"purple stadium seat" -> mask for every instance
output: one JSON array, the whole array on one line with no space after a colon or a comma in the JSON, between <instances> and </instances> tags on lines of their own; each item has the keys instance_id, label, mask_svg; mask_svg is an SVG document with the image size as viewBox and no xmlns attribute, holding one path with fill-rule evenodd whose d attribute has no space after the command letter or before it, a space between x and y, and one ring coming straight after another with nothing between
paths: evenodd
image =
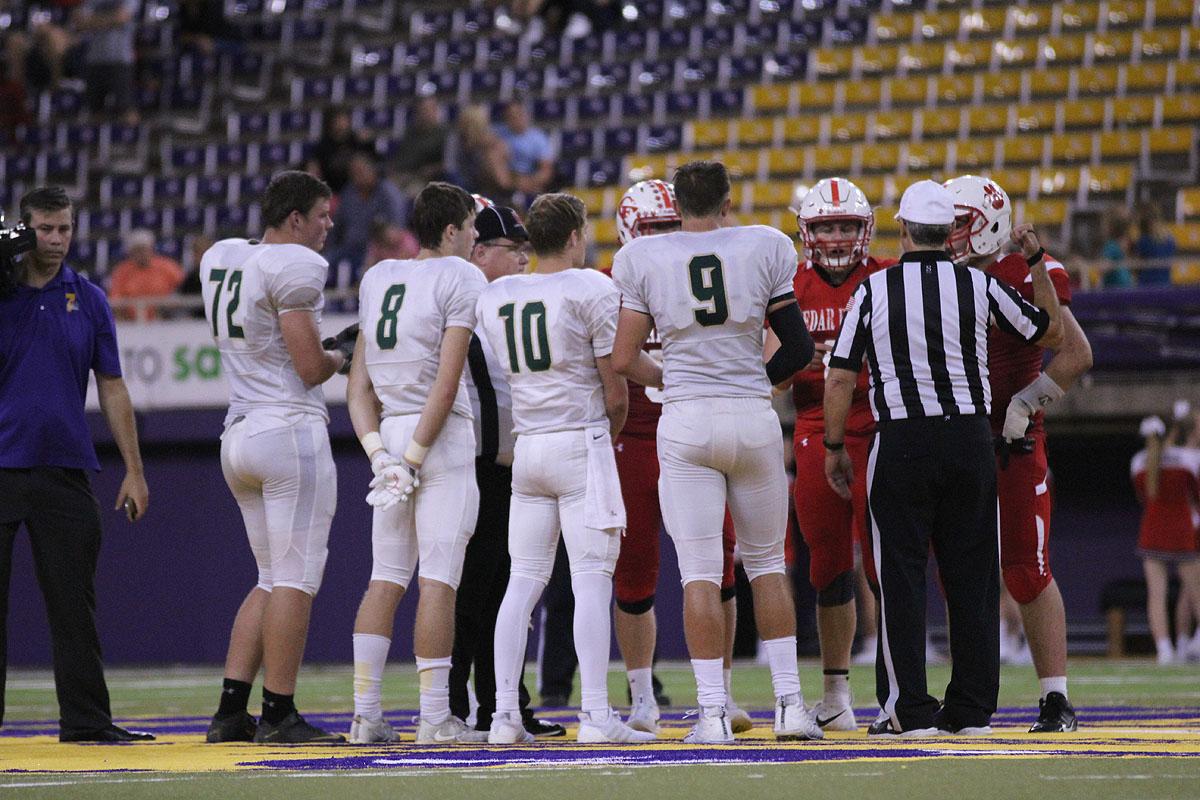
<instances>
[{"instance_id":1,"label":"purple stadium seat","mask_svg":"<svg viewBox=\"0 0 1200 800\"><path fill-rule=\"evenodd\" d=\"M195 232L203 229L205 222L205 212L203 207L194 204L170 207L163 209L164 230L170 230L177 235L181 232Z\"/></svg>"},{"instance_id":2,"label":"purple stadium seat","mask_svg":"<svg viewBox=\"0 0 1200 800\"><path fill-rule=\"evenodd\" d=\"M585 96L578 98L578 118L582 121L594 121L609 116L613 103L612 96L603 95L601 96Z\"/></svg>"},{"instance_id":3,"label":"purple stadium seat","mask_svg":"<svg viewBox=\"0 0 1200 800\"><path fill-rule=\"evenodd\" d=\"M561 139L559 149L559 156L573 158L589 156L591 154L595 137L595 130L591 128L580 128L582 129L566 130L561 132Z\"/></svg>"},{"instance_id":4,"label":"purple stadium seat","mask_svg":"<svg viewBox=\"0 0 1200 800\"><path fill-rule=\"evenodd\" d=\"M185 199L187 189L185 180L181 177L158 177L153 179L151 201L158 204L182 203Z\"/></svg>"},{"instance_id":5,"label":"purple stadium seat","mask_svg":"<svg viewBox=\"0 0 1200 800\"><path fill-rule=\"evenodd\" d=\"M405 45L403 55L400 61L405 69L417 69L430 68L434 65L435 51L434 43L429 41L411 42Z\"/></svg>"},{"instance_id":6,"label":"purple stadium seat","mask_svg":"<svg viewBox=\"0 0 1200 800\"><path fill-rule=\"evenodd\" d=\"M621 116L626 119L637 118L646 119L653 113L654 105L653 95L633 93L622 95L620 99Z\"/></svg>"},{"instance_id":7,"label":"purple stadium seat","mask_svg":"<svg viewBox=\"0 0 1200 800\"><path fill-rule=\"evenodd\" d=\"M184 241L182 237L164 237L156 239L156 248L158 252L177 261L181 260L183 255Z\"/></svg>"},{"instance_id":8,"label":"purple stadium seat","mask_svg":"<svg viewBox=\"0 0 1200 800\"><path fill-rule=\"evenodd\" d=\"M369 107L358 109L358 124L355 126L374 133L390 133L396 126L397 118L401 113L398 107L393 106L380 107Z\"/></svg>"},{"instance_id":9,"label":"purple stadium seat","mask_svg":"<svg viewBox=\"0 0 1200 800\"><path fill-rule=\"evenodd\" d=\"M353 71L387 71L392 67L398 48L390 45L373 46L355 45L352 50L351 57L351 66Z\"/></svg>"},{"instance_id":10,"label":"purple stadium seat","mask_svg":"<svg viewBox=\"0 0 1200 800\"><path fill-rule=\"evenodd\" d=\"M641 28L629 28L615 31L610 34L615 37L614 48L617 58L637 58L646 52L647 35L645 30Z\"/></svg>"},{"instance_id":11,"label":"purple stadium seat","mask_svg":"<svg viewBox=\"0 0 1200 800\"><path fill-rule=\"evenodd\" d=\"M84 101L80 92L70 89L57 89L50 94L50 106L52 115L61 118L69 118L79 115Z\"/></svg>"},{"instance_id":12,"label":"purple stadium seat","mask_svg":"<svg viewBox=\"0 0 1200 800\"><path fill-rule=\"evenodd\" d=\"M755 82L761 79L763 72L764 57L760 54L733 56L730 60L730 78L733 82L740 83Z\"/></svg>"},{"instance_id":13,"label":"purple stadium seat","mask_svg":"<svg viewBox=\"0 0 1200 800\"><path fill-rule=\"evenodd\" d=\"M867 17L855 16L842 18L836 16L832 21L832 38L835 43L843 44L864 42L869 21Z\"/></svg>"},{"instance_id":14,"label":"purple stadium seat","mask_svg":"<svg viewBox=\"0 0 1200 800\"><path fill-rule=\"evenodd\" d=\"M48 125L34 125L21 126L18 139L24 146L40 150L45 149L54 145L57 138L56 128Z\"/></svg>"},{"instance_id":15,"label":"purple stadium seat","mask_svg":"<svg viewBox=\"0 0 1200 800\"><path fill-rule=\"evenodd\" d=\"M700 31L701 47L703 52L719 55L727 53L732 48L734 39L734 28L726 24L721 25L705 26Z\"/></svg>"},{"instance_id":16,"label":"purple stadium seat","mask_svg":"<svg viewBox=\"0 0 1200 800\"><path fill-rule=\"evenodd\" d=\"M647 151L654 152L667 152L680 149L682 145L682 124L669 124L667 125L649 125L645 143Z\"/></svg>"},{"instance_id":17,"label":"purple stadium seat","mask_svg":"<svg viewBox=\"0 0 1200 800\"><path fill-rule=\"evenodd\" d=\"M640 71L636 72L636 79L638 83L644 86L657 88L669 86L672 82L675 69L674 62L669 60L660 60L656 61L646 61L642 62Z\"/></svg>"},{"instance_id":18,"label":"purple stadium seat","mask_svg":"<svg viewBox=\"0 0 1200 800\"><path fill-rule=\"evenodd\" d=\"M744 31L745 48L751 52L769 49L774 49L777 43L779 30L776 22L770 21L756 24L749 24L745 26Z\"/></svg>"},{"instance_id":19,"label":"purple stadium seat","mask_svg":"<svg viewBox=\"0 0 1200 800\"><path fill-rule=\"evenodd\" d=\"M226 235L243 236L247 234L250 215L247 206L239 204L230 206L217 206L215 214L215 225L218 235Z\"/></svg>"},{"instance_id":20,"label":"purple stadium seat","mask_svg":"<svg viewBox=\"0 0 1200 800\"><path fill-rule=\"evenodd\" d=\"M293 79L291 90L292 105L297 106L307 104L321 104L330 102L333 94L333 79L325 76L304 79L300 78Z\"/></svg>"},{"instance_id":21,"label":"purple stadium seat","mask_svg":"<svg viewBox=\"0 0 1200 800\"><path fill-rule=\"evenodd\" d=\"M433 71L428 76L429 82L433 84L436 95L440 97L446 97L455 95L457 93L460 81L460 73L456 71Z\"/></svg>"},{"instance_id":22,"label":"purple stadium seat","mask_svg":"<svg viewBox=\"0 0 1200 800\"><path fill-rule=\"evenodd\" d=\"M568 66L553 66L548 69L548 81L547 90L563 93L574 93L583 90L587 84L587 72L585 66L573 64Z\"/></svg>"},{"instance_id":23,"label":"purple stadium seat","mask_svg":"<svg viewBox=\"0 0 1200 800\"><path fill-rule=\"evenodd\" d=\"M253 111L230 115L227 120L227 140L232 141L244 141L264 139L268 137L270 126L270 115L266 112Z\"/></svg>"},{"instance_id":24,"label":"purple stadium seat","mask_svg":"<svg viewBox=\"0 0 1200 800\"><path fill-rule=\"evenodd\" d=\"M514 87L518 92L531 93L537 92L541 90L545 81L545 74L542 68L533 67L518 69L514 76Z\"/></svg>"},{"instance_id":25,"label":"purple stadium seat","mask_svg":"<svg viewBox=\"0 0 1200 800\"><path fill-rule=\"evenodd\" d=\"M203 203L224 203L229 202L231 182L228 177L220 175L204 176L191 178L194 182L194 191L197 201Z\"/></svg>"},{"instance_id":26,"label":"purple stadium seat","mask_svg":"<svg viewBox=\"0 0 1200 800\"><path fill-rule=\"evenodd\" d=\"M450 30L453 22L452 13L448 11L420 11L415 13L410 20L410 32L413 37L426 38L437 38L445 36Z\"/></svg>"},{"instance_id":27,"label":"purple stadium seat","mask_svg":"<svg viewBox=\"0 0 1200 800\"><path fill-rule=\"evenodd\" d=\"M566 114L566 101L561 98L535 98L533 101L532 114L535 120L541 123L561 124Z\"/></svg>"},{"instance_id":28,"label":"purple stadium seat","mask_svg":"<svg viewBox=\"0 0 1200 800\"><path fill-rule=\"evenodd\" d=\"M463 34L475 35L494 29L494 14L491 9L484 7L460 9L455 12L457 16L456 26Z\"/></svg>"},{"instance_id":29,"label":"purple stadium seat","mask_svg":"<svg viewBox=\"0 0 1200 800\"><path fill-rule=\"evenodd\" d=\"M415 76L409 72L404 74L386 76L386 83L385 102L409 102L415 92Z\"/></svg>"},{"instance_id":30,"label":"purple stadium seat","mask_svg":"<svg viewBox=\"0 0 1200 800\"><path fill-rule=\"evenodd\" d=\"M129 229L148 229L156 232L162 229L163 215L160 209L152 207L150 208L138 208L130 209L125 212L126 222L124 226Z\"/></svg>"},{"instance_id":31,"label":"purple stadium seat","mask_svg":"<svg viewBox=\"0 0 1200 800\"><path fill-rule=\"evenodd\" d=\"M475 39L461 39L448 42L446 49L446 64L451 67L469 67L473 66L478 48Z\"/></svg>"},{"instance_id":32,"label":"purple stadium seat","mask_svg":"<svg viewBox=\"0 0 1200 800\"><path fill-rule=\"evenodd\" d=\"M352 75L341 78L341 100L353 104L360 104L369 102L373 99L375 88L375 80L373 76L365 75Z\"/></svg>"},{"instance_id":33,"label":"purple stadium seat","mask_svg":"<svg viewBox=\"0 0 1200 800\"><path fill-rule=\"evenodd\" d=\"M128 204L141 201L143 195L144 179L140 176L116 175L107 175L101 179L99 190L101 203Z\"/></svg>"},{"instance_id":34,"label":"purple stadium seat","mask_svg":"<svg viewBox=\"0 0 1200 800\"><path fill-rule=\"evenodd\" d=\"M240 202L257 201L263 194L269 184L271 175L263 173L239 176L238 185L238 195Z\"/></svg>"},{"instance_id":35,"label":"purple stadium seat","mask_svg":"<svg viewBox=\"0 0 1200 800\"><path fill-rule=\"evenodd\" d=\"M30 180L35 177L37 165L36 157L31 154L18 154L3 158L3 169L0 173L5 181L22 180Z\"/></svg>"},{"instance_id":36,"label":"purple stadium seat","mask_svg":"<svg viewBox=\"0 0 1200 800\"><path fill-rule=\"evenodd\" d=\"M258 161L260 169L273 171L287 168L295 164L299 159L295 157L292 148L281 142L269 142L258 146Z\"/></svg>"},{"instance_id":37,"label":"purple stadium seat","mask_svg":"<svg viewBox=\"0 0 1200 800\"><path fill-rule=\"evenodd\" d=\"M719 69L719 61L715 58L702 58L698 59L686 59L682 64L682 75L685 85L708 86L717 80Z\"/></svg>"},{"instance_id":38,"label":"purple stadium seat","mask_svg":"<svg viewBox=\"0 0 1200 800\"><path fill-rule=\"evenodd\" d=\"M802 20L789 20L786 25L786 32L788 45L801 47L815 47L820 45L822 37L822 21L807 16Z\"/></svg>"},{"instance_id":39,"label":"purple stadium seat","mask_svg":"<svg viewBox=\"0 0 1200 800\"><path fill-rule=\"evenodd\" d=\"M690 31L687 27L665 28L659 32L659 44L658 51L660 57L681 54L688 49L690 42Z\"/></svg>"},{"instance_id":40,"label":"purple stadium seat","mask_svg":"<svg viewBox=\"0 0 1200 800\"><path fill-rule=\"evenodd\" d=\"M499 65L508 65L516 59L518 51L518 42L516 38L505 36L495 36L488 39L486 43L486 51L489 62Z\"/></svg>"},{"instance_id":41,"label":"purple stadium seat","mask_svg":"<svg viewBox=\"0 0 1200 800\"><path fill-rule=\"evenodd\" d=\"M604 152L606 156L620 156L636 151L638 143L638 128L634 126L623 126L609 129L604 132Z\"/></svg>"},{"instance_id":42,"label":"purple stadium seat","mask_svg":"<svg viewBox=\"0 0 1200 800\"><path fill-rule=\"evenodd\" d=\"M714 115L732 115L741 113L744 105L744 92L740 89L711 90L709 97L710 112Z\"/></svg>"},{"instance_id":43,"label":"purple stadium seat","mask_svg":"<svg viewBox=\"0 0 1200 800\"><path fill-rule=\"evenodd\" d=\"M217 144L213 153L215 157L212 165L217 171L232 172L242 172L246 167L249 156L249 145L243 141L238 143Z\"/></svg>"},{"instance_id":44,"label":"purple stadium seat","mask_svg":"<svg viewBox=\"0 0 1200 800\"><path fill-rule=\"evenodd\" d=\"M807 50L797 48L774 54L769 59L774 65L774 74L776 81L788 78L802 78L807 72L808 54Z\"/></svg>"},{"instance_id":45,"label":"purple stadium seat","mask_svg":"<svg viewBox=\"0 0 1200 800\"><path fill-rule=\"evenodd\" d=\"M76 149L90 148L98 143L101 135L101 129L98 125L86 123L73 123L66 126L66 146Z\"/></svg>"},{"instance_id":46,"label":"purple stadium seat","mask_svg":"<svg viewBox=\"0 0 1200 800\"><path fill-rule=\"evenodd\" d=\"M582 60L586 60L590 62L596 62L600 61L602 56L604 43L601 35L594 33L588 36L577 39L572 42L572 50L573 58L577 61Z\"/></svg>"},{"instance_id":47,"label":"purple stadium seat","mask_svg":"<svg viewBox=\"0 0 1200 800\"><path fill-rule=\"evenodd\" d=\"M96 245L93 240L76 237L72 241L67 260L72 267L79 271L95 271Z\"/></svg>"},{"instance_id":48,"label":"purple stadium seat","mask_svg":"<svg viewBox=\"0 0 1200 800\"><path fill-rule=\"evenodd\" d=\"M489 96L498 93L501 83L502 72L496 68L483 69L470 72L470 90L473 95L480 95Z\"/></svg>"},{"instance_id":49,"label":"purple stadium seat","mask_svg":"<svg viewBox=\"0 0 1200 800\"><path fill-rule=\"evenodd\" d=\"M279 134L286 137L314 137L319 136L319 126L317 122L317 113L310 109L302 108L290 108L279 112L275 122Z\"/></svg>"},{"instance_id":50,"label":"purple stadium seat","mask_svg":"<svg viewBox=\"0 0 1200 800\"><path fill-rule=\"evenodd\" d=\"M630 84L631 72L631 66L627 63L615 63L602 66L594 70L589 82L590 87L601 91L615 89L619 90L627 88Z\"/></svg>"},{"instance_id":51,"label":"purple stadium seat","mask_svg":"<svg viewBox=\"0 0 1200 800\"><path fill-rule=\"evenodd\" d=\"M692 116L696 113L699 99L696 92L688 90L668 92L666 96L666 111L669 116Z\"/></svg>"},{"instance_id":52,"label":"purple stadium seat","mask_svg":"<svg viewBox=\"0 0 1200 800\"><path fill-rule=\"evenodd\" d=\"M544 38L532 44L530 48L529 55L531 62L535 64L542 64L557 61L561 51L560 40L550 37L544 37Z\"/></svg>"},{"instance_id":53,"label":"purple stadium seat","mask_svg":"<svg viewBox=\"0 0 1200 800\"><path fill-rule=\"evenodd\" d=\"M621 180L621 158L605 158L603 159L590 159L586 161L586 178L588 186L605 186L615 184Z\"/></svg>"}]
</instances>

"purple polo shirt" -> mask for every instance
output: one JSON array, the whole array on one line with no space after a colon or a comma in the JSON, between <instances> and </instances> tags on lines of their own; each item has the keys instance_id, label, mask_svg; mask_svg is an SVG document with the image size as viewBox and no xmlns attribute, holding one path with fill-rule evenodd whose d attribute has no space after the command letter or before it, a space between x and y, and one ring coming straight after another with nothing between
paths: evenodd
<instances>
[{"instance_id":1,"label":"purple polo shirt","mask_svg":"<svg viewBox=\"0 0 1200 800\"><path fill-rule=\"evenodd\" d=\"M84 408L90 370L106 376L121 376L114 318L103 290L64 265L53 279L40 289L21 285L11 297L0 301L0 468L25 468L45 466L100 470L88 427Z\"/></svg>"}]
</instances>

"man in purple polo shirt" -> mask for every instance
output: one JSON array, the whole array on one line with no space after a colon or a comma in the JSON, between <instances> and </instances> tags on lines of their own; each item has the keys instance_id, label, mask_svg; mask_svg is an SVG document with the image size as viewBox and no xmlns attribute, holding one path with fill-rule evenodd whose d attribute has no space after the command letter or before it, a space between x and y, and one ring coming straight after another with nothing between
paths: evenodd
<instances>
[{"instance_id":1,"label":"man in purple polo shirt","mask_svg":"<svg viewBox=\"0 0 1200 800\"><path fill-rule=\"evenodd\" d=\"M63 264L73 233L72 202L60 187L42 187L27 193L20 201L21 219L37 233L37 246L18 266L16 290L0 299L0 716L2 720L9 582L14 538L22 522L29 533L37 574L50 619L56 689L60 706L60 742L123 742L155 739L151 734L129 731L113 724L95 622L94 574L101 542L99 507L90 487L87 470L100 470L83 409L90 371L95 373L100 404L127 470L116 499L116 508L124 507L131 521L139 518L148 508L148 492L139 451L132 404L121 374L113 314L102 290Z\"/></svg>"}]
</instances>

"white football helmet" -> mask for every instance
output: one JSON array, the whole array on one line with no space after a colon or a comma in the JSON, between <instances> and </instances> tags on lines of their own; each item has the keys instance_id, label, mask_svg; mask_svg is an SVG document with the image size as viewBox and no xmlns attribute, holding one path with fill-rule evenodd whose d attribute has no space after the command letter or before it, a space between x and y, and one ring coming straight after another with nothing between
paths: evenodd
<instances>
[{"instance_id":1,"label":"white football helmet","mask_svg":"<svg viewBox=\"0 0 1200 800\"><path fill-rule=\"evenodd\" d=\"M846 269L867 259L874 223L872 209L863 192L854 184L845 178L836 177L819 180L806 194L797 213L797 222L800 235L809 257L818 266L836 269ZM818 238L811 226L816 223L837 220L854 220L860 223L858 233L853 237L846 239Z\"/></svg>"},{"instance_id":2,"label":"white football helmet","mask_svg":"<svg viewBox=\"0 0 1200 800\"><path fill-rule=\"evenodd\" d=\"M998 252L1009 239L1012 227L1012 205L1006 192L992 180L980 176L966 175L947 180L944 185L953 194L956 213L956 224L947 241L949 251L955 262L961 262L973 256L989 256Z\"/></svg>"},{"instance_id":3,"label":"white football helmet","mask_svg":"<svg viewBox=\"0 0 1200 800\"><path fill-rule=\"evenodd\" d=\"M682 222L676 203L673 185L661 180L653 179L638 182L629 188L620 200L616 217L618 240L623 245L629 241L640 236L663 231L677 229Z\"/></svg>"},{"instance_id":4,"label":"white football helmet","mask_svg":"<svg viewBox=\"0 0 1200 800\"><path fill-rule=\"evenodd\" d=\"M794 215L799 215L803 201L809 192L811 187L807 184L799 182L793 185L792 198L788 206L789 211Z\"/></svg>"},{"instance_id":5,"label":"white football helmet","mask_svg":"<svg viewBox=\"0 0 1200 800\"><path fill-rule=\"evenodd\" d=\"M488 198L479 194L472 194L471 196L474 201L474 212L477 216L483 209L495 206L494 202Z\"/></svg>"}]
</instances>

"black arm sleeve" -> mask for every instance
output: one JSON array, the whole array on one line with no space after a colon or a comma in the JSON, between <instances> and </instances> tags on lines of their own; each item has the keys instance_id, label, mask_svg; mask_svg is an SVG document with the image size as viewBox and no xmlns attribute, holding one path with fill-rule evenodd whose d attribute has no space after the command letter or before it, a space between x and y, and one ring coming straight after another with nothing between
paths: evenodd
<instances>
[{"instance_id":1,"label":"black arm sleeve","mask_svg":"<svg viewBox=\"0 0 1200 800\"><path fill-rule=\"evenodd\" d=\"M791 302L769 314L769 321L772 329L781 341L781 347L766 364L766 372L771 385L776 385L786 380L809 363L815 350L814 343L805 325L798 304Z\"/></svg>"}]
</instances>

